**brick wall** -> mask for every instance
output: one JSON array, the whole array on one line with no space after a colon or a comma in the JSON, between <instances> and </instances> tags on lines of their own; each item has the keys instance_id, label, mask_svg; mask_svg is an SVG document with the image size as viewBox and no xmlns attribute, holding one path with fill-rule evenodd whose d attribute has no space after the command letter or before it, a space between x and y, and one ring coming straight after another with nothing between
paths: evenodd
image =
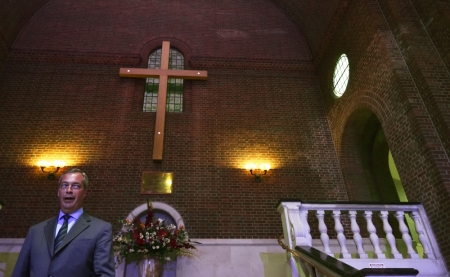
<instances>
[{"instance_id":1,"label":"brick wall","mask_svg":"<svg viewBox=\"0 0 450 277\"><path fill-rule=\"evenodd\" d=\"M68 168L76 166L86 171L92 182L84 207L93 215L114 223L147 199L168 203L180 212L192 238L276 238L283 232L275 205L280 198L301 198L305 200L347 200L346 194L308 47L295 25L269 1L206 1L191 3L150 1L135 1L114 5L107 1L55 1L40 11L24 29L16 41L0 78L0 87L3 98L0 103L1 145L0 173L2 177L0 195L5 207L0 214L0 237L25 237L29 225L44 220L57 212L57 180L49 181L35 164L38 159L55 156L68 161ZM188 68L208 70L208 81L186 81L185 113L167 115L163 163L155 163L151 160L155 114L141 112L144 80L118 78L119 67L142 66L154 43L165 39L170 40L174 46L186 53ZM173 193L169 195L139 195L142 171L174 171ZM249 161L268 161L274 168L257 184L243 166Z\"/></svg>"},{"instance_id":2,"label":"brick wall","mask_svg":"<svg viewBox=\"0 0 450 277\"><path fill-rule=\"evenodd\" d=\"M429 0L413 0L412 3L414 7L414 11L420 20L420 23L424 29L423 31L426 32L426 36L430 38L434 48L435 48L447 69L450 68L450 54L448 50L450 47L450 28L448 27L450 24L450 2L441 0L437 1Z\"/></svg>"}]
</instances>

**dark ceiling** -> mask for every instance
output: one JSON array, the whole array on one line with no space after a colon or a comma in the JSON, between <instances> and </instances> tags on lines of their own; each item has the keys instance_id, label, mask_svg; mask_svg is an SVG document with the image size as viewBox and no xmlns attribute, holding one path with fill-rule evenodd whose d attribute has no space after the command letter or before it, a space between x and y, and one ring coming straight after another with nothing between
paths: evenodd
<instances>
[{"instance_id":1,"label":"dark ceiling","mask_svg":"<svg viewBox=\"0 0 450 277\"><path fill-rule=\"evenodd\" d=\"M345 8L348 4L348 0L272 0L297 26L306 39L313 57L321 47L326 46L326 38L329 38L334 29L338 24ZM50 0L0 0L0 40L0 61L5 61L10 49L21 30L33 17L38 11L50 2Z\"/></svg>"}]
</instances>

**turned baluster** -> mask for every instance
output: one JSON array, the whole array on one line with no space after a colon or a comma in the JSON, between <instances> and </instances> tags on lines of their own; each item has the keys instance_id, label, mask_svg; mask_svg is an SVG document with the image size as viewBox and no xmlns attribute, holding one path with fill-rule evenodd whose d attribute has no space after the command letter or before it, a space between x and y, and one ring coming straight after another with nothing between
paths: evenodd
<instances>
[{"instance_id":1,"label":"turned baluster","mask_svg":"<svg viewBox=\"0 0 450 277\"><path fill-rule=\"evenodd\" d=\"M333 255L333 253L331 251L329 243L329 237L327 233L327 227L324 221L324 217L325 211L323 210L317 210L316 212L316 216L318 220L319 226L318 224L318 229L319 229L321 236L320 234L321 241L324 247L324 252L329 255Z\"/></svg>"},{"instance_id":2,"label":"turned baluster","mask_svg":"<svg viewBox=\"0 0 450 277\"><path fill-rule=\"evenodd\" d=\"M417 234L418 232L419 239L423 247L424 251L424 258L432 259L436 259L434 255L430 249L430 245L427 237L425 234L423 226L421 223L420 217L418 212L414 211L413 213L412 211L412 217L414 221L416 230Z\"/></svg>"},{"instance_id":3,"label":"turned baluster","mask_svg":"<svg viewBox=\"0 0 450 277\"><path fill-rule=\"evenodd\" d=\"M402 238L406 245L408 254L408 258L414 259L418 259L419 257L417 253L415 251L412 246L412 240L410 235L409 234L409 230L404 221L404 212L402 211L396 211L395 215L399 223L399 229L402 234Z\"/></svg>"},{"instance_id":4,"label":"turned baluster","mask_svg":"<svg viewBox=\"0 0 450 277\"><path fill-rule=\"evenodd\" d=\"M356 221L357 212L355 211L349 211L349 215L351 223L351 229L353 233L353 239L357 248L357 257L360 258L368 258L368 256L365 251L363 247L362 240L362 238L360 234L360 229Z\"/></svg>"},{"instance_id":5,"label":"turned baluster","mask_svg":"<svg viewBox=\"0 0 450 277\"><path fill-rule=\"evenodd\" d=\"M310 233L310 227L308 221L308 210L301 210L300 213L300 219L302 223L304 230L304 235L306 242L306 243L308 246L312 246L312 237Z\"/></svg>"},{"instance_id":6,"label":"turned baluster","mask_svg":"<svg viewBox=\"0 0 450 277\"><path fill-rule=\"evenodd\" d=\"M341 249L341 253L340 257L343 258L351 258L351 254L348 251L346 245L346 238L344 234L343 235L344 229L340 221L340 216L341 212L338 210L334 210L333 212L333 216L335 223L335 229L337 233L337 239L340 245Z\"/></svg>"},{"instance_id":7,"label":"turned baluster","mask_svg":"<svg viewBox=\"0 0 450 277\"><path fill-rule=\"evenodd\" d=\"M365 211L364 214L367 224L367 229L370 235L369 237L374 248L374 258L383 259L387 258L386 257L381 250L379 244L379 239L376 233L376 229L372 221L372 211Z\"/></svg>"},{"instance_id":8,"label":"turned baluster","mask_svg":"<svg viewBox=\"0 0 450 277\"><path fill-rule=\"evenodd\" d=\"M386 239L388 242L391 248L391 254L393 258L398 259L402 259L403 257L401 253L400 254L396 246L396 240L393 234L392 233L392 228L389 223L388 220L388 211L381 211L379 215L383 223L383 227L384 231L386 234Z\"/></svg>"}]
</instances>

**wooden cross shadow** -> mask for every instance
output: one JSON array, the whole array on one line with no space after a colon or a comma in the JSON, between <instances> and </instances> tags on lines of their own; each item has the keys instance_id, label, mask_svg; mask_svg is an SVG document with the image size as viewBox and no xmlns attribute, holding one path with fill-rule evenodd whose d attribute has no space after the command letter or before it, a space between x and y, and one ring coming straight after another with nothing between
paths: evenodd
<instances>
[{"instance_id":1,"label":"wooden cross shadow","mask_svg":"<svg viewBox=\"0 0 450 277\"><path fill-rule=\"evenodd\" d=\"M164 133L166 106L167 88L168 78L172 78L194 80L207 80L207 71L185 70L169 70L169 65L170 41L162 41L161 69L127 68L120 68L119 73L120 77L137 78L159 78L159 86L157 104L155 130L153 153L153 161L162 161L163 153Z\"/></svg>"}]
</instances>

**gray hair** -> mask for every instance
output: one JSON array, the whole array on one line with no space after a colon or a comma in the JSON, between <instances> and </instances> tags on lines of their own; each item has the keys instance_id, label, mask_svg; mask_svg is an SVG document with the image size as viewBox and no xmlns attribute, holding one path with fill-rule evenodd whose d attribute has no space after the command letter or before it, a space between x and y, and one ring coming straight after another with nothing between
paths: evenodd
<instances>
[{"instance_id":1,"label":"gray hair","mask_svg":"<svg viewBox=\"0 0 450 277\"><path fill-rule=\"evenodd\" d=\"M77 168L73 168L71 169L66 171L62 174L61 175L59 179L58 186L59 187L63 178L66 174L73 173L80 173L83 177L83 185L86 190L88 188L89 180L87 176L84 172Z\"/></svg>"}]
</instances>

